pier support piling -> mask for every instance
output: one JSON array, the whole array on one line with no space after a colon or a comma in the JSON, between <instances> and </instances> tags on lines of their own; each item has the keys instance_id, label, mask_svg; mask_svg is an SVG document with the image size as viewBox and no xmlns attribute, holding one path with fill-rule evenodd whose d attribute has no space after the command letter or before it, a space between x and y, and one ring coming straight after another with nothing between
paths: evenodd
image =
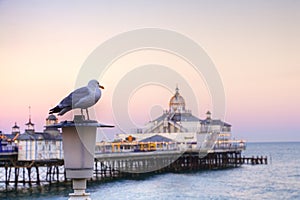
<instances>
[{"instance_id":1,"label":"pier support piling","mask_svg":"<svg viewBox=\"0 0 300 200\"><path fill-rule=\"evenodd\" d=\"M69 200L91 200L90 195L90 193L87 193L85 192L86 188L86 179L73 179L72 182L74 193L69 194Z\"/></svg>"}]
</instances>

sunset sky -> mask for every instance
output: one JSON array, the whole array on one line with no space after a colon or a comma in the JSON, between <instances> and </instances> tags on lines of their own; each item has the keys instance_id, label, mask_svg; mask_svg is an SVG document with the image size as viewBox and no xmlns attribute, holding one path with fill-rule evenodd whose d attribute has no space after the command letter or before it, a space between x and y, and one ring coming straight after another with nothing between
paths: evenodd
<instances>
[{"instance_id":1,"label":"sunset sky","mask_svg":"<svg viewBox=\"0 0 300 200\"><path fill-rule=\"evenodd\" d=\"M28 117L28 107L31 106L31 116L37 131L42 131L49 109L53 107L64 97L74 89L78 74L87 58L99 45L113 37L128 31L150 27L171 30L189 38L201 46L214 64L222 80L225 94L226 106L225 121L233 125L233 137L252 141L300 141L300 1L292 0L271 1L267 0L231 1L127 1L27 1L1 0L0 5L0 89L1 93L0 116L0 130L5 133L10 133L15 121L20 126L23 133ZM177 83L182 95L186 99L187 107L192 110L194 115L204 119L206 110L212 110L211 97L204 80L199 79L191 69L189 64L178 57L167 52L151 50L142 50L125 55L114 61L102 77L96 77L105 88L102 98L95 108L97 120L103 123L115 124L112 103L113 92L120 80L136 67L152 64L167 67L181 74L183 78L189 81L198 101L198 109L189 97L183 83L174 76L174 88L164 87L159 84L143 85L130 93L132 98L128 101L128 111L131 118L138 127L157 116L163 109L167 109L169 100L173 94ZM71 119L71 113L58 119L60 120Z\"/></svg>"}]
</instances>

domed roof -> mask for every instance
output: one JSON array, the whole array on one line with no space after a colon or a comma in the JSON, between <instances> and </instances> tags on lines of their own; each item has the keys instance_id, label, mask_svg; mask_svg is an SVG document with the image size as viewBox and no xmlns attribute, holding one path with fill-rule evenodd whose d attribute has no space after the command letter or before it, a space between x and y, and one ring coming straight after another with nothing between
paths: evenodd
<instances>
[{"instance_id":1,"label":"domed roof","mask_svg":"<svg viewBox=\"0 0 300 200\"><path fill-rule=\"evenodd\" d=\"M50 114L46 120L57 120L56 116L52 114L51 115Z\"/></svg>"},{"instance_id":2,"label":"domed roof","mask_svg":"<svg viewBox=\"0 0 300 200\"><path fill-rule=\"evenodd\" d=\"M15 125L11 128L15 129L19 129L20 128L15 121Z\"/></svg>"},{"instance_id":3,"label":"domed roof","mask_svg":"<svg viewBox=\"0 0 300 200\"><path fill-rule=\"evenodd\" d=\"M176 92L174 96L170 98L169 105L170 111L175 111L179 110L180 111L184 111L185 109L185 102L184 98L180 95L178 87L176 87Z\"/></svg>"}]
</instances>

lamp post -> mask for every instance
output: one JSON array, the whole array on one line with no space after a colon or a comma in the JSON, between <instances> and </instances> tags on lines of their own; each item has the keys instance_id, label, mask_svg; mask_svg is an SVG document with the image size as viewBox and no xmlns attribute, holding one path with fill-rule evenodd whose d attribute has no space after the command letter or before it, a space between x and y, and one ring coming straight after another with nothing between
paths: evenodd
<instances>
[{"instance_id":1,"label":"lamp post","mask_svg":"<svg viewBox=\"0 0 300 200\"><path fill-rule=\"evenodd\" d=\"M64 155L64 164L66 172L66 178L72 179L72 182L74 193L69 194L70 197L69 200L82 200L80 199L90 200L90 194L85 192L86 188L86 180L93 177L94 156L96 140L96 136L97 128L102 127L110 128L115 126L101 124L94 120L84 120L84 116L80 115L75 115L73 121L66 121L58 123L59 124L50 125L51 127L62 128L63 147Z\"/></svg>"}]
</instances>

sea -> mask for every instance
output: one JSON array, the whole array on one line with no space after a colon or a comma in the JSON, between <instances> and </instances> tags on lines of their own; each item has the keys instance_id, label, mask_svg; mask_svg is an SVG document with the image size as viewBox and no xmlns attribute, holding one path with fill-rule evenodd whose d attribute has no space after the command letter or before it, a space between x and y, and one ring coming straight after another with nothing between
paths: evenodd
<instances>
[{"instance_id":1,"label":"sea","mask_svg":"<svg viewBox=\"0 0 300 200\"><path fill-rule=\"evenodd\" d=\"M247 148L242 154L246 156L268 156L268 165L246 165L236 168L217 170L208 170L178 173L168 173L143 176L133 179L126 179L102 182L89 182L87 192L91 193L91 199L98 200L108 199L110 200L127 199L133 200L137 199L148 200L163 200L167 199L176 200L199 199L208 200L259 200L265 199L272 200L300 200L300 142L278 142L274 143L248 143ZM40 199L44 200L57 199L62 200L68 199L68 195L72 192L70 183L58 183L36 188L27 189L16 191L0 192L0 199L23 199L27 200Z\"/></svg>"}]
</instances>

